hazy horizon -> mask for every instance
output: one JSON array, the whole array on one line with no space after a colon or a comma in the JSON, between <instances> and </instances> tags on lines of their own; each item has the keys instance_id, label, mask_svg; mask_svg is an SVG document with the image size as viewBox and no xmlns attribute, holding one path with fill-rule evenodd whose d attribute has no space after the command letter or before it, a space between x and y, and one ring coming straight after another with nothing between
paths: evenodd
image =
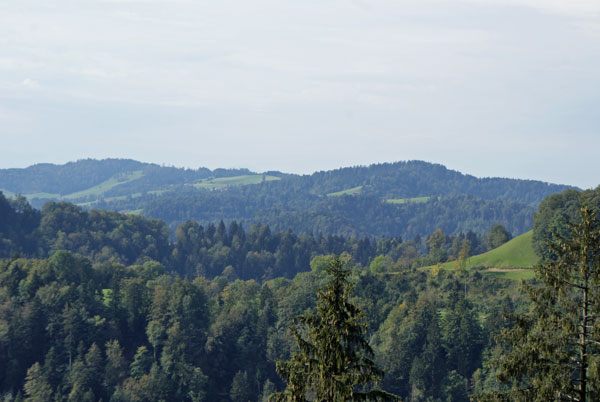
<instances>
[{"instance_id":1,"label":"hazy horizon","mask_svg":"<svg viewBox=\"0 0 600 402\"><path fill-rule=\"evenodd\" d=\"M479 177L511 177L593 188L600 184L598 150L600 146L600 69L600 2L589 0L464 0L456 2L437 0L336 0L296 2L289 0L220 1L164 0L86 0L78 1L6 0L0 6L0 168L22 167L45 162L61 164L79 159L116 157L184 167L245 168L255 171L277 170L301 174L347 166L407 160L424 160Z\"/></svg>"},{"instance_id":2,"label":"hazy horizon","mask_svg":"<svg viewBox=\"0 0 600 402\"><path fill-rule=\"evenodd\" d=\"M196 169L207 168L213 171L217 169L247 169L254 173L278 172L286 174L309 175L317 172L361 166L365 167L376 164L391 164L399 162L423 162L433 164L439 164L444 166L450 170L457 171L462 174L472 176L479 178L501 178L526 180L543 181L533 178L514 177L502 176L481 176L456 169L434 161L418 160L413 159L411 160L381 161L365 164L359 164L339 166L328 169L309 170L302 172L285 171L280 169L274 168L258 170L254 170L244 166L216 166L212 167L208 166L185 166L174 164L157 163L152 161L145 161L132 158L109 158L81 158L63 163L41 162L21 167L10 167L6 168L0 167L0 170L9 169L25 169L40 164L51 164L57 166L62 166L71 163L75 163L81 160L92 159L96 160L111 159L121 159L132 160L143 163L154 164L161 166L179 168L198 170ZM546 182L552 184L577 186L573 184L565 183Z\"/></svg>"}]
</instances>

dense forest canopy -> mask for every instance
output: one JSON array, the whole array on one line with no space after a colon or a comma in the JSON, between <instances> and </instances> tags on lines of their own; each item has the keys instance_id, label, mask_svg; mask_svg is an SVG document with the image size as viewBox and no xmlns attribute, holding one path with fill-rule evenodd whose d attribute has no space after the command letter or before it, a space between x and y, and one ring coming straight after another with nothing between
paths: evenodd
<instances>
[{"instance_id":1,"label":"dense forest canopy","mask_svg":"<svg viewBox=\"0 0 600 402\"><path fill-rule=\"evenodd\" d=\"M539 256L545 258L552 258L553 254L548 246L548 240L555 240L559 237L569 238L570 234L570 230L569 223L579 222L579 212L582 206L587 205L597 213L600 213L600 186L593 190L580 191L570 190L549 196L540 203L538 210L534 217L534 224L533 245L534 249Z\"/></svg>"},{"instance_id":2,"label":"dense forest canopy","mask_svg":"<svg viewBox=\"0 0 600 402\"><path fill-rule=\"evenodd\" d=\"M265 224L278 231L292 230L299 234L313 234L378 237L383 236L409 238L428 235L438 228L449 234L472 232L483 234L497 221L515 236L530 229L537 204L548 195L570 188L536 181L496 178L477 178L448 169L441 165L417 161L389 163L344 168L301 176L276 172L255 173L244 169L181 169L137 162L130 160L108 159L102 161L84 160L59 166L45 164L23 169L0 170L0 188L8 194L23 194L34 206L41 208L48 200L73 202L83 208L133 212L165 221L173 232L179 224L193 219L204 226L223 220L226 224L235 221L249 227L253 224Z\"/></svg>"},{"instance_id":3,"label":"dense forest canopy","mask_svg":"<svg viewBox=\"0 0 600 402\"><path fill-rule=\"evenodd\" d=\"M151 202L145 210L147 214L174 224L191 218L205 224L216 218L226 221L235 219L247 225L256 222L265 223L278 230L291 229L299 233L330 233L351 236L399 236L405 238L428 235L437 228L441 228L448 233L456 234L470 230L481 234L488 230L495 222L500 222L512 233L519 234L531 229L534 208L526 205L511 201L485 200L462 195L431 199L427 202L399 204L385 203L373 196L322 198L314 198L312 202L307 202L302 205L296 200L291 200L289 204L278 206L269 206L267 197L261 195L254 198L253 194L243 194L241 188L239 193L231 192L216 194L179 194L170 198L163 198Z\"/></svg>"},{"instance_id":4,"label":"dense forest canopy","mask_svg":"<svg viewBox=\"0 0 600 402\"><path fill-rule=\"evenodd\" d=\"M293 280L279 278L260 284L253 280L242 281L226 274L210 280L202 277L182 279L165 266L153 261L129 266L109 261L93 264L88 258L59 250L48 259L13 259L0 261L0 394L6 401L23 400L90 401L266 401L267 396L284 387L275 371L275 361L289 358L294 344L287 327L298 314L314 311L317 289L328 280L327 272L318 268L324 264L315 259L314 270L296 275ZM436 400L468 401L468 393L495 387L494 373L483 365L495 348L491 338L505 325L498 318L498 311L514 311L514 302L503 295L515 294L514 283L476 274L469 278L468 299L464 298L464 276L443 271L434 275L409 269L394 268L391 274L375 272L353 262L350 280L355 284L353 303L364 311L375 360L386 374L380 386L401 396L415 401Z\"/></svg>"},{"instance_id":5,"label":"dense forest canopy","mask_svg":"<svg viewBox=\"0 0 600 402\"><path fill-rule=\"evenodd\" d=\"M511 235L500 225L490 225L484 235L470 231L453 234L438 228L416 238L327 235L273 229L267 225L217 221L205 224L189 220L178 226L172 238L164 221L114 211L88 210L67 202L48 202L39 212L22 197L12 199L0 194L0 373L0 392L5 400L46 400L49 394L57 401L113 400L118 401L262 401L284 386L275 370L275 361L288 359L294 351L294 340L287 329L295 315L314 312L318 288L329 280L326 267L335 254L347 261L355 291L351 302L363 311L375 363L386 372L381 384L384 389L412 401L468 401L468 395L507 389L497 381L494 366L488 365L506 351L493 339L511 323L502 318L504 314L528 310L515 282L461 269L460 260L504 243ZM567 223L550 217L567 217L572 203L595 203L599 190L580 193L568 191L544 200L536 216L536 231L545 230L545 221ZM456 272L434 269L422 271L419 267L457 259ZM335 202L352 202L353 197L340 197Z\"/></svg>"},{"instance_id":6,"label":"dense forest canopy","mask_svg":"<svg viewBox=\"0 0 600 402\"><path fill-rule=\"evenodd\" d=\"M136 215L100 210L87 211L71 203L50 201L39 211L32 209L23 197L16 200L7 199L0 193L1 219L0 234L2 238L0 258L19 256L44 259L59 250L67 250L86 256L94 263L115 262L126 264L142 264L148 261L156 261L169 267L182 276L192 277L203 276L211 278L227 273L230 277L262 281L278 277L291 278L299 272L311 270L310 261L314 256L347 253L357 262L366 267L376 256L387 256L392 263L385 263L389 266L400 264L408 268L456 259L465 240L469 242L471 253L479 253L488 250L484 236L470 231L456 235L446 234L439 228L429 236L437 240L429 242L429 237L404 240L400 237L383 237L379 238L333 235L298 234L290 230L272 231L268 225L252 224L247 229L240 223L233 221L226 225L221 221L204 226L190 220L178 226L171 241L167 226L161 221Z\"/></svg>"},{"instance_id":7,"label":"dense forest canopy","mask_svg":"<svg viewBox=\"0 0 600 402\"><path fill-rule=\"evenodd\" d=\"M306 193L321 196L357 187L357 192L376 196L383 199L411 198L436 195L463 194L490 200L510 200L535 205L548 195L565 190L570 186L550 184L538 181L500 178L478 178L448 169L442 165L419 161L408 161L341 168L329 171L322 171L307 175L284 174L276 171L260 173L260 175L277 177L283 179L270 182L275 192ZM188 169L162 166L125 159L109 159L99 160L87 159L61 165L39 164L23 169L0 169L0 189L14 193L37 195L40 199L53 197L41 197L40 193L66 196L100 184L117 175L124 176L133 172L141 173L130 181L123 181L99 194L104 196L132 194L137 191L163 190L167 187L182 184L196 184L204 179L259 174L245 169L216 169L212 171L206 168Z\"/></svg>"}]
</instances>

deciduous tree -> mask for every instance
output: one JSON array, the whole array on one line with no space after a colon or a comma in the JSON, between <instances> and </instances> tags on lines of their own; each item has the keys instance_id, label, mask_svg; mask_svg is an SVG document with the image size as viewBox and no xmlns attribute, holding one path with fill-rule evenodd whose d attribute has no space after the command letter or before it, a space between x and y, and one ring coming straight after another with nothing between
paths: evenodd
<instances>
[{"instance_id":1,"label":"deciduous tree","mask_svg":"<svg viewBox=\"0 0 600 402\"><path fill-rule=\"evenodd\" d=\"M499 223L495 223L490 230L486 233L485 238L489 250L494 249L507 242L511 237L510 233L506 230L504 226Z\"/></svg>"}]
</instances>

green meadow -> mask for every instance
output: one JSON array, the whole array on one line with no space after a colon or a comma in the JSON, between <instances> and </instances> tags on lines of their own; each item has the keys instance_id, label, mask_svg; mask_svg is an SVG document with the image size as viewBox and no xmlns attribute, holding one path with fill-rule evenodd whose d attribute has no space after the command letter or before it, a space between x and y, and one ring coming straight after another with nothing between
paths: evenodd
<instances>
[{"instance_id":1,"label":"green meadow","mask_svg":"<svg viewBox=\"0 0 600 402\"><path fill-rule=\"evenodd\" d=\"M137 171L129 172L128 173L116 175L101 183L84 190L64 195L56 193L49 193L43 192L23 194L27 199L58 199L73 200L90 196L99 196L103 194L116 186L136 180L144 176L142 169ZM15 193L2 190L3 193L8 197L14 197ZM88 203L82 203L78 205L84 205Z\"/></svg>"},{"instance_id":2,"label":"green meadow","mask_svg":"<svg viewBox=\"0 0 600 402\"><path fill-rule=\"evenodd\" d=\"M264 181L275 181L280 180L280 177L267 175L262 175L258 174L256 175L244 175L218 178L206 179L194 184L194 187L208 189L213 190L233 186L244 185L259 184Z\"/></svg>"},{"instance_id":3,"label":"green meadow","mask_svg":"<svg viewBox=\"0 0 600 402\"><path fill-rule=\"evenodd\" d=\"M533 230L518 236L497 248L484 253L470 258L468 264L468 268L474 267L517 268L532 268L538 260L532 246L532 240Z\"/></svg>"},{"instance_id":4,"label":"green meadow","mask_svg":"<svg viewBox=\"0 0 600 402\"><path fill-rule=\"evenodd\" d=\"M466 263L466 268L474 271L476 270L483 274L509 279L517 280L533 278L534 272L532 268L536 263L538 259L532 247L532 239L533 231L529 231L516 237L499 247L482 254L470 257ZM453 270L457 269L457 261L448 262L440 265L442 269Z\"/></svg>"},{"instance_id":5,"label":"green meadow","mask_svg":"<svg viewBox=\"0 0 600 402\"><path fill-rule=\"evenodd\" d=\"M81 198L89 196L98 196L103 194L111 189L116 186L136 180L144 176L142 169L137 171L131 172L111 177L111 178L97 185L81 191L73 193L63 196L63 198L69 200Z\"/></svg>"},{"instance_id":6,"label":"green meadow","mask_svg":"<svg viewBox=\"0 0 600 402\"><path fill-rule=\"evenodd\" d=\"M22 194L28 199L37 199L35 198L42 199L49 199L60 198L61 196L60 194L54 193L39 192L39 193Z\"/></svg>"},{"instance_id":7,"label":"green meadow","mask_svg":"<svg viewBox=\"0 0 600 402\"><path fill-rule=\"evenodd\" d=\"M353 195L360 193L363 187L364 186L359 186L355 187L340 191L331 193L329 193L326 195L330 197L332 196Z\"/></svg>"},{"instance_id":8,"label":"green meadow","mask_svg":"<svg viewBox=\"0 0 600 402\"><path fill-rule=\"evenodd\" d=\"M143 170L139 170L122 174L116 175L105 181L87 189L69 194L38 193L22 194L29 199L61 199L71 201L88 197L100 197L108 191L119 185L134 181L144 176ZM245 175L207 179L201 181L193 184L193 187L214 190L232 186L258 184L264 181L270 182L280 180L280 177L268 175L257 175ZM108 202L140 197L143 194L138 192L128 195L108 197L103 200ZM94 205L96 201L77 202L77 205L87 207ZM154 190L147 193L159 195L167 191L165 190ZM14 197L16 194L9 191L1 190L7 197Z\"/></svg>"},{"instance_id":9,"label":"green meadow","mask_svg":"<svg viewBox=\"0 0 600 402\"><path fill-rule=\"evenodd\" d=\"M385 200L385 202L393 204L398 204L417 203L421 203L426 202L432 197L428 196L425 196L421 197L405 198L389 199Z\"/></svg>"}]
</instances>

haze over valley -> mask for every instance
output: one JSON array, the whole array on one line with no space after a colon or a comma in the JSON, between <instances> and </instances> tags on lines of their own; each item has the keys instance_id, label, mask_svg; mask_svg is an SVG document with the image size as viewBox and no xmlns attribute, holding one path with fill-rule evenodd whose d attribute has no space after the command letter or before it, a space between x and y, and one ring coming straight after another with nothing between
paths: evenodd
<instances>
[{"instance_id":1,"label":"haze over valley","mask_svg":"<svg viewBox=\"0 0 600 402\"><path fill-rule=\"evenodd\" d=\"M600 2L596 0L244 0L1 0L0 11L0 401L5 402L495 402L600 401L600 67Z\"/></svg>"}]
</instances>

